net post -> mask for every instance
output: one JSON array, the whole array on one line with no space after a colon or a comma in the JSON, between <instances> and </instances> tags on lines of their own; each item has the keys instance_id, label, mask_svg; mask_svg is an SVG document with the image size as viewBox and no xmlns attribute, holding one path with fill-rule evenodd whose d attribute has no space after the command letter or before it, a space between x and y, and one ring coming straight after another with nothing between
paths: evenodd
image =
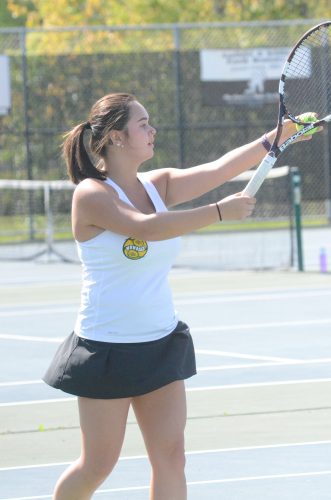
<instances>
[{"instance_id":1,"label":"net post","mask_svg":"<svg viewBox=\"0 0 331 500\"><path fill-rule=\"evenodd\" d=\"M50 203L50 184L45 181L44 188L44 207L46 220L45 229L45 238L46 248L45 252L47 256L47 261L50 263L53 246L53 233L54 229L53 228L52 213Z\"/></svg>"},{"instance_id":2,"label":"net post","mask_svg":"<svg viewBox=\"0 0 331 500\"><path fill-rule=\"evenodd\" d=\"M290 167L291 176L291 180L292 198L293 206L295 221L295 226L297 249L298 271L303 272L304 270L303 247L302 242L302 232L301 209L301 175L298 167Z\"/></svg>"}]
</instances>

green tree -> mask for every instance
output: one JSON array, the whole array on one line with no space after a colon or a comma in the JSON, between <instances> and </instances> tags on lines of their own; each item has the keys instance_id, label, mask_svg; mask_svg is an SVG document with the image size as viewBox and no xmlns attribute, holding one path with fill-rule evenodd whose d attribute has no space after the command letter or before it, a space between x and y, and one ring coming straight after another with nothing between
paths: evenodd
<instances>
[{"instance_id":1,"label":"green tree","mask_svg":"<svg viewBox=\"0 0 331 500\"><path fill-rule=\"evenodd\" d=\"M190 0L189 4L186 0L58 0L7 0L7 8L13 19L22 19L27 27L40 28L76 26L96 26L141 25L157 23L200 22L282 19L319 18L331 17L329 0L320 0L316 2L305 0L249 0ZM156 37L149 31L122 32L108 30L103 31L51 32L37 32L28 34L27 45L30 54L44 53L55 54L68 53L125 52L144 50L153 51L173 49L173 33L169 30ZM193 32L187 35L187 39L195 36Z\"/></svg>"},{"instance_id":2,"label":"green tree","mask_svg":"<svg viewBox=\"0 0 331 500\"><path fill-rule=\"evenodd\" d=\"M157 23L232 21L278 19L313 18L331 17L330 0L320 0L316 3L309 0L264 0L189 0L129 0L56 0L7 0L8 9L16 19L20 18L25 20L25 24L30 27L98 25L140 24Z\"/></svg>"},{"instance_id":3,"label":"green tree","mask_svg":"<svg viewBox=\"0 0 331 500\"><path fill-rule=\"evenodd\" d=\"M213 20L213 0L191 0L188 7L187 0L84 0L58 0L54 2L50 0L8 0L8 7L14 16L23 16L26 26L31 27L67 26L96 25L140 24L209 21Z\"/></svg>"},{"instance_id":4,"label":"green tree","mask_svg":"<svg viewBox=\"0 0 331 500\"><path fill-rule=\"evenodd\" d=\"M225 20L241 21L264 20L318 18L331 17L331 10L329 0L319 0L317 3L310 0L273 0L271 3L270 0L214 0L213 4L214 10L217 16L221 17Z\"/></svg>"},{"instance_id":5,"label":"green tree","mask_svg":"<svg viewBox=\"0 0 331 500\"><path fill-rule=\"evenodd\" d=\"M7 3L6 1L0 3L0 27L8 27L23 26L21 25L25 23L25 18L18 17L13 15L13 12L8 8Z\"/></svg>"}]
</instances>

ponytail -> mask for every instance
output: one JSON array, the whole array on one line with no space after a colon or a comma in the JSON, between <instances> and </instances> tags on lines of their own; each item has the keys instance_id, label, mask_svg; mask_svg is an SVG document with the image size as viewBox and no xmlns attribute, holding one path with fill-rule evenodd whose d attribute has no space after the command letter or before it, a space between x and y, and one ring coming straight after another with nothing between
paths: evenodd
<instances>
[{"instance_id":1,"label":"ponytail","mask_svg":"<svg viewBox=\"0 0 331 500\"><path fill-rule=\"evenodd\" d=\"M130 103L136 100L133 95L125 93L112 93L103 97L96 102L91 109L88 121L81 123L74 128L65 136L65 140L63 146L63 154L67 167L68 174L71 180L76 184L87 178L93 178L102 180L106 180L106 176L102 170L107 154L107 147L112 144L108 136L112 130L126 130L126 126L130 115ZM84 134L88 129L91 133L89 144L90 153L98 159L97 166L94 165L86 149L84 142Z\"/></svg>"},{"instance_id":2,"label":"ponytail","mask_svg":"<svg viewBox=\"0 0 331 500\"><path fill-rule=\"evenodd\" d=\"M63 154L67 167L67 171L70 178L74 184L77 184L86 178L93 178L103 180L107 177L98 169L95 166L91 160L84 143L84 132L92 128L89 122L83 122L76 126L65 136L65 140L63 146Z\"/></svg>"}]
</instances>

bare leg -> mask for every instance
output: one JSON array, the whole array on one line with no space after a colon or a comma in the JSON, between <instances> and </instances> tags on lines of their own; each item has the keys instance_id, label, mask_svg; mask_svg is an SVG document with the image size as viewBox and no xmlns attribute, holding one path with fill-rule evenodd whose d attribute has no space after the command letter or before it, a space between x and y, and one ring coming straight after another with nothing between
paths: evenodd
<instances>
[{"instance_id":1,"label":"bare leg","mask_svg":"<svg viewBox=\"0 0 331 500\"><path fill-rule=\"evenodd\" d=\"M56 485L53 500L89 500L95 491L111 472L118 459L124 439L127 417L131 400L127 398L121 399L107 400L84 398L78 398L80 418L82 447L81 456L60 477Z\"/></svg>"},{"instance_id":2,"label":"bare leg","mask_svg":"<svg viewBox=\"0 0 331 500\"><path fill-rule=\"evenodd\" d=\"M145 395L133 398L132 405L138 422L143 435L146 447L152 467L151 493L150 500L186 500L187 496L186 480L184 471L185 465L184 438L184 432L186 420L186 399L184 381L177 381L160 389Z\"/></svg>"}]
</instances>

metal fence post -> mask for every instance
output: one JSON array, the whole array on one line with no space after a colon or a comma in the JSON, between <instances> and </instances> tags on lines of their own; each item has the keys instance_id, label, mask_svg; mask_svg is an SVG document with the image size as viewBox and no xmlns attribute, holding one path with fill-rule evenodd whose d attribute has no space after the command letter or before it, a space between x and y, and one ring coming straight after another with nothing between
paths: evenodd
<instances>
[{"instance_id":1,"label":"metal fence post","mask_svg":"<svg viewBox=\"0 0 331 500\"><path fill-rule=\"evenodd\" d=\"M181 87L181 78L180 55L180 29L182 29L175 25L173 29L174 41L174 65L175 87L175 98L176 118L176 122L178 133L178 142L179 152L178 156L179 162L179 168L183 168L185 159L184 148L184 140L183 119L183 115L181 95L182 90Z\"/></svg>"},{"instance_id":2,"label":"metal fence post","mask_svg":"<svg viewBox=\"0 0 331 500\"><path fill-rule=\"evenodd\" d=\"M22 57L22 75L23 97L24 128L24 133L26 149L26 155L27 177L29 180L33 180L32 164L31 160L30 137L29 116L28 109L29 105L28 68L27 54L26 43L26 31L27 30L23 29L20 34L21 49Z\"/></svg>"},{"instance_id":3,"label":"metal fence post","mask_svg":"<svg viewBox=\"0 0 331 500\"><path fill-rule=\"evenodd\" d=\"M291 176L292 196L294 213L295 221L295 227L297 247L298 269L300 272L304 271L303 246L302 245L302 233L301 210L301 175L298 167L291 167Z\"/></svg>"},{"instance_id":4,"label":"metal fence post","mask_svg":"<svg viewBox=\"0 0 331 500\"><path fill-rule=\"evenodd\" d=\"M20 32L20 42L22 58L22 85L23 89L22 96L23 94L24 136L25 140L26 162L27 179L31 180L33 179L32 164L30 142L29 118L28 109L29 104L28 91L28 67L26 43L26 31L24 27ZM33 201L31 193L29 193L29 232L30 240L34 240L35 232L34 214L33 205Z\"/></svg>"}]
</instances>

